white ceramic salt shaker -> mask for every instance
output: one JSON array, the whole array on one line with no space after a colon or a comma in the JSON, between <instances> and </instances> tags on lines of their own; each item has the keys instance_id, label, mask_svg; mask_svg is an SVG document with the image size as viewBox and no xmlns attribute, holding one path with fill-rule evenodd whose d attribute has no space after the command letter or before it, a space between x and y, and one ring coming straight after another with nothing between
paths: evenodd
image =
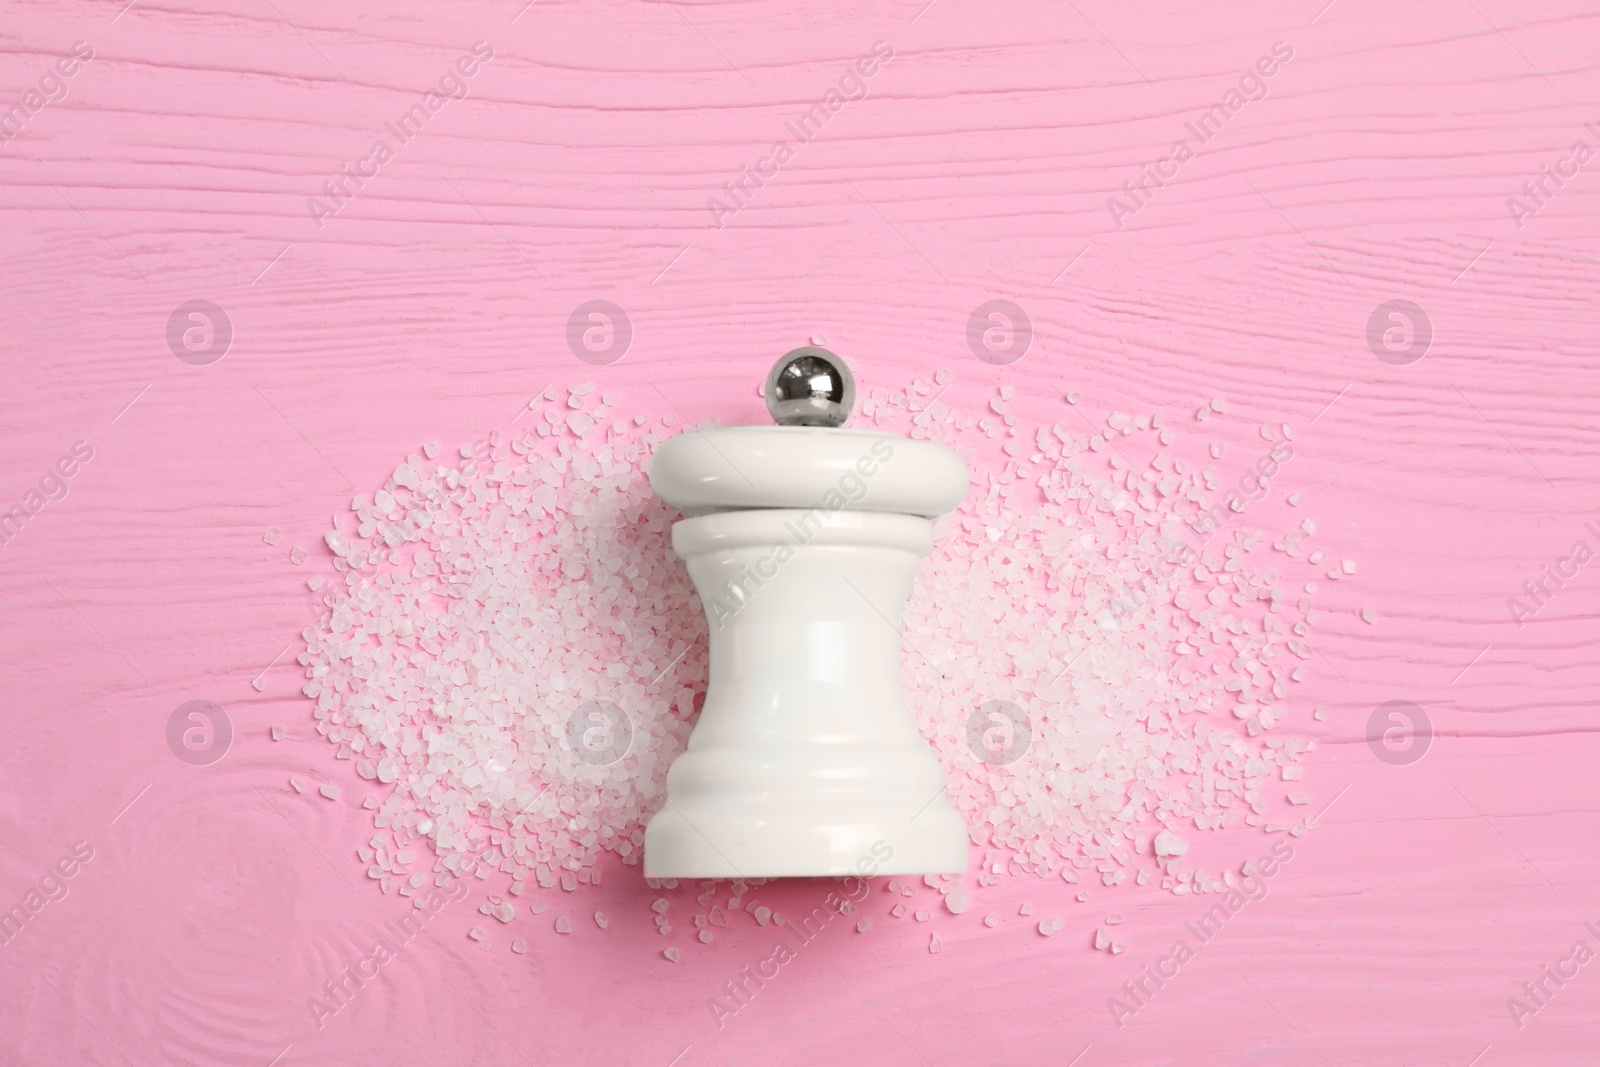
<instances>
[{"instance_id":1,"label":"white ceramic salt shaker","mask_svg":"<svg viewBox=\"0 0 1600 1067\"><path fill-rule=\"evenodd\" d=\"M776 426L740 426L688 431L663 442L652 461L649 478L658 497L692 515L673 527L673 549L684 560L708 616L710 675L704 706L685 751L669 770L666 801L645 830L644 874L655 879L956 873L967 868L968 830L945 796L943 769L907 710L900 683L901 619L917 566L933 545L932 519L955 508L969 487L963 460L942 446L893 434L842 429L854 405L854 380L843 360L821 348L800 348L781 358L768 375L765 392Z\"/></svg>"}]
</instances>

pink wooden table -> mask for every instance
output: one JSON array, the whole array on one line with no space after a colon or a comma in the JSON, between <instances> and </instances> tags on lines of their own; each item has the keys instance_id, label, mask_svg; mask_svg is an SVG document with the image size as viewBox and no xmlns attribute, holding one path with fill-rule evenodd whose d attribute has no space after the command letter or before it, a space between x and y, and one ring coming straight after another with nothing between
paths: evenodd
<instances>
[{"instance_id":1,"label":"pink wooden table","mask_svg":"<svg viewBox=\"0 0 1600 1067\"><path fill-rule=\"evenodd\" d=\"M7 5L0 72L5 431L0 506L23 508L0 555L7 747L0 761L0 909L29 909L0 949L0 1062L7 1064L1077 1064L1590 1065L1600 1062L1600 793L1596 731L1600 380L1596 333L1600 17L1576 2L1113 4L573 2L319 5L300 0L231 0L210 6L83 1ZM446 908L338 1013L315 1024L305 1002L405 909L361 876L367 786L314 735L294 655L327 520L424 440L469 441L506 422L541 388L595 380L631 411L660 410L662 392L694 418L762 419L753 387L775 355L816 333L851 358L868 388L948 368L951 401L975 409L1003 382L1032 422L1062 418L1062 389L1080 391L1090 411L1163 411L1182 421L1213 395L1230 402L1219 431L1243 445L1264 421L1300 427L1288 486L1360 571L1323 593L1319 644L1290 734L1318 739L1304 782L1326 811L1251 905L1129 1015L1111 1006L1211 903L1129 884L1078 906L1060 880L1006 879L961 916L939 915L940 955L920 924L828 930L720 1028L707 1001L770 951L771 932L746 921L667 964L637 869L617 865L583 903L614 917L561 938L526 919L527 956L469 941L485 885ZM967 317L992 298L1019 304L1036 332L1026 357L1004 368L973 358ZM568 315L596 298L624 308L634 331L625 359L587 367L568 350ZM190 699L221 704L234 732L224 760L194 767L168 749L167 719ZM1368 733L1375 707L1410 700L1432 722L1421 760L1379 759ZM1267 847L1260 831L1198 835L1198 861L1233 867ZM1093 952L1089 933L1112 906L1127 916L1128 953ZM1015 913L1024 902L1068 917L1050 940ZM341 802L287 791L287 776L342 785ZM817 886L766 886L774 906L800 909Z\"/></svg>"}]
</instances>

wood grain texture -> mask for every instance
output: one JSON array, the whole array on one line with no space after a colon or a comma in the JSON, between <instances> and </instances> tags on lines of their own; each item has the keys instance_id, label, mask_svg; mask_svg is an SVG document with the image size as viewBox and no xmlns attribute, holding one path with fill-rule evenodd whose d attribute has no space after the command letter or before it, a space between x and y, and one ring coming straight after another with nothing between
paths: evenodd
<instances>
[{"instance_id":1,"label":"wood grain texture","mask_svg":"<svg viewBox=\"0 0 1600 1067\"><path fill-rule=\"evenodd\" d=\"M0 110L20 101L81 40L95 53L0 151L5 447L0 504L8 508L81 439L95 456L0 552L6 750L0 761L0 908L9 908L78 840L95 856L0 954L0 1061L21 1064L1003 1064L1591 1065L1600 1060L1600 963L1587 966L1519 1029L1505 1003L1600 923L1597 567L1589 564L1520 628L1505 603L1600 523L1600 377L1595 312L1600 160L1576 171L1519 228L1506 202L1593 134L1600 16L1578 3L1112 5L1106 2L793 4L769 0L316 5L300 0L223 0L215 4L9 2L0 29ZM1005 382L1027 422L1063 419L1062 391L1079 390L1088 415L1158 410L1242 467L1262 422L1299 427L1287 482L1356 576L1324 588L1318 656L1289 729L1321 740L1306 785L1330 809L1271 887L1119 1030L1105 1004L1204 910L1200 901L1127 886L1079 904L1055 881L986 889L930 956L922 924L828 932L720 1031L705 1001L771 948L754 927L666 965L635 870L618 868L582 903L614 916L610 929L531 933L529 955L479 951L464 936L479 898L453 906L321 1030L303 1003L403 908L368 885L350 855L370 832L355 781L313 734L292 651L328 518L426 438L452 445L504 425L540 388L594 379L633 409L764 420L753 386L777 352L816 333L854 361L867 388L948 367L951 401L974 409ZM721 228L706 206L880 40L895 58ZM1280 40L1294 57L1119 228L1107 205ZM479 42L495 54L334 216L315 221L307 205ZM238 734L222 763L191 768L171 756L163 733L173 708L196 697L224 704ZM1002 369L973 358L967 316L992 297L1018 302L1037 329L1027 357ZM626 308L635 339L620 363L589 368L567 350L567 316L596 297ZM1383 764L1367 745L1368 716L1393 698L1425 706L1436 734L1420 763ZM223 360L191 367L167 347L168 317L192 298L220 304L235 334ZM1379 360L1366 339L1374 309L1399 298L1422 306L1435 333L1424 359L1403 367ZM1219 834L1196 845L1212 869L1256 855L1261 835ZM1130 951L1115 958L1085 946L1106 911L1126 914ZM1023 901L1069 918L1048 941L1015 916ZM347 785L342 804L285 790L288 775ZM775 888L773 902L798 910L816 886ZM1192 412L1215 395L1230 409L1201 427Z\"/></svg>"}]
</instances>

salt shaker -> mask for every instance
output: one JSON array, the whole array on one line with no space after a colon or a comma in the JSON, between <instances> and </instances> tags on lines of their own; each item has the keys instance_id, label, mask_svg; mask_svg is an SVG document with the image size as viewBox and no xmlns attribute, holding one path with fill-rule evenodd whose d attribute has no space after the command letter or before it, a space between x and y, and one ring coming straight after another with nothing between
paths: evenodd
<instances>
[{"instance_id":1,"label":"salt shaker","mask_svg":"<svg viewBox=\"0 0 1600 1067\"><path fill-rule=\"evenodd\" d=\"M672 548L686 564L708 619L710 674L704 705L686 748L669 770L665 802L646 827L643 874L654 879L959 873L968 863L968 829L946 797L942 766L908 711L900 682L901 620L917 567L933 546L933 519L956 508L968 489L968 473L960 457L942 446L889 433L845 429L856 399L853 376L842 358L809 346L785 354L768 374L764 391L773 426L736 426L686 431L663 442L650 465L650 482L658 497L689 515L673 525Z\"/></svg>"}]
</instances>

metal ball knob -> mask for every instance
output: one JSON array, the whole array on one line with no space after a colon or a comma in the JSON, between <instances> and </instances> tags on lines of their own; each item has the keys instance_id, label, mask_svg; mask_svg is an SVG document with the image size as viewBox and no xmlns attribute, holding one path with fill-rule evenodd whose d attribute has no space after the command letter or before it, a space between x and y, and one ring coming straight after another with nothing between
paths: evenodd
<instances>
[{"instance_id":1,"label":"metal ball knob","mask_svg":"<svg viewBox=\"0 0 1600 1067\"><path fill-rule=\"evenodd\" d=\"M763 389L769 413L779 425L794 426L837 427L846 423L853 413L855 402L855 382L848 365L837 355L819 347L802 347L788 352L774 364L767 376Z\"/></svg>"}]
</instances>

